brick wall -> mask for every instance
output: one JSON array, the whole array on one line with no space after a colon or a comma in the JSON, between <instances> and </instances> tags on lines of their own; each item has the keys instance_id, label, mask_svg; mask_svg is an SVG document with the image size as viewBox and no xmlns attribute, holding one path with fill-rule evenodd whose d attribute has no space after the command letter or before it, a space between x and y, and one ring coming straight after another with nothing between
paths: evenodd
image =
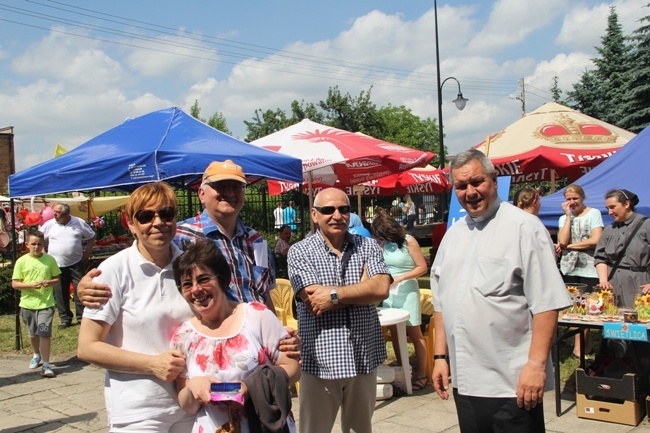
<instances>
[{"instance_id":1,"label":"brick wall","mask_svg":"<svg viewBox=\"0 0 650 433\"><path fill-rule=\"evenodd\" d=\"M4 132L0 132L0 195L8 195L8 175L15 173L14 137L13 128L9 128L10 133ZM0 130L4 130L6 128L0 128Z\"/></svg>"}]
</instances>

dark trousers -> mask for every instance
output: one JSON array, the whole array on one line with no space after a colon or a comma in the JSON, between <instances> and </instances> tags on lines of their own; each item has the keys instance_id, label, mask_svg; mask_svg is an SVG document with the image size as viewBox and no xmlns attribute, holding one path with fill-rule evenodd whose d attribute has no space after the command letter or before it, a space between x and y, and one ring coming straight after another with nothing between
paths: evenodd
<instances>
[{"instance_id":1,"label":"dark trousers","mask_svg":"<svg viewBox=\"0 0 650 433\"><path fill-rule=\"evenodd\" d=\"M467 396L458 394L457 388L453 388L453 393L458 415L460 431L464 433L545 433L543 407L541 402L529 411L518 407L515 398L491 398Z\"/></svg>"},{"instance_id":2,"label":"dark trousers","mask_svg":"<svg viewBox=\"0 0 650 433\"><path fill-rule=\"evenodd\" d=\"M73 319L73 314L70 307L70 303L69 288L72 282L74 289L73 298L75 305L75 310L77 321L81 320L84 307L77 295L77 285L79 281L83 276L84 268L82 261L68 267L60 267L61 272L60 277L60 284L54 287L54 296L59 317L62 324L71 324Z\"/></svg>"}]
</instances>

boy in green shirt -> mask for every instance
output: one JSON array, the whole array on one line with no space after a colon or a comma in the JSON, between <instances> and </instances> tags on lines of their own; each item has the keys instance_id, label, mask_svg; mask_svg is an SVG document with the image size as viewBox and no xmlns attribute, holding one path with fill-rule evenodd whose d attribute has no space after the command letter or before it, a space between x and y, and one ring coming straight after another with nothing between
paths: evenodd
<instances>
[{"instance_id":1,"label":"boy in green shirt","mask_svg":"<svg viewBox=\"0 0 650 433\"><path fill-rule=\"evenodd\" d=\"M28 234L27 240L28 254L22 256L16 261L12 278L12 288L21 291L20 308L21 306L21 316L29 332L30 342L34 352L28 368L33 369L38 367L42 359L42 377L54 377L55 375L49 364L51 335L55 304L52 286L59 282L60 270L56 263L55 259L44 251L45 242L43 233L39 231L33 231Z\"/></svg>"}]
</instances>

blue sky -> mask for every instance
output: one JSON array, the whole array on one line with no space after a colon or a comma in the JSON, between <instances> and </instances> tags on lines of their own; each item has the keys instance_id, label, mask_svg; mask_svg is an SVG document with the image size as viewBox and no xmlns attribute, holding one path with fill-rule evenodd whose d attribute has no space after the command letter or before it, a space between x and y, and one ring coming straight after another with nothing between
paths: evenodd
<instances>
[{"instance_id":1,"label":"blue sky","mask_svg":"<svg viewBox=\"0 0 650 433\"><path fill-rule=\"evenodd\" d=\"M0 127L14 126L17 171L51 158L57 143L69 150L129 118L174 105L187 110L198 99L203 118L221 111L236 137L246 136L244 121L252 119L255 109L287 109L292 100L318 103L333 85L354 96L372 87L372 100L378 105L404 105L421 117L438 118L433 1L332 0L325 2L288 1L158 1L0 0ZM458 89L452 80L443 85L443 110L444 130L450 155L468 148L520 118L522 104L516 98L519 79L524 79L527 112L549 101L553 75L560 76L560 88L569 89L591 62L605 29L610 5L615 5L626 35L639 27L639 18L650 14L646 0L619 0L612 3L592 0L439 0L438 9L441 79L456 76L469 103L462 113L451 104Z\"/></svg>"}]
</instances>

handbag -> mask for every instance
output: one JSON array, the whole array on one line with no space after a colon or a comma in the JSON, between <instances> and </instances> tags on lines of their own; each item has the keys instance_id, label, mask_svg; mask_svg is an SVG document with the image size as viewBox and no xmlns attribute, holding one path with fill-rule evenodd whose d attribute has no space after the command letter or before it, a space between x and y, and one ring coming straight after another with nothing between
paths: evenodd
<instances>
[{"instance_id":1,"label":"handbag","mask_svg":"<svg viewBox=\"0 0 650 433\"><path fill-rule=\"evenodd\" d=\"M639 221L634 228L631 233L627 238L625 243L617 258L610 271L608 277L608 281L610 281L621 262L625 252L627 249L631 241L641 226L648 217L642 217Z\"/></svg>"}]
</instances>

